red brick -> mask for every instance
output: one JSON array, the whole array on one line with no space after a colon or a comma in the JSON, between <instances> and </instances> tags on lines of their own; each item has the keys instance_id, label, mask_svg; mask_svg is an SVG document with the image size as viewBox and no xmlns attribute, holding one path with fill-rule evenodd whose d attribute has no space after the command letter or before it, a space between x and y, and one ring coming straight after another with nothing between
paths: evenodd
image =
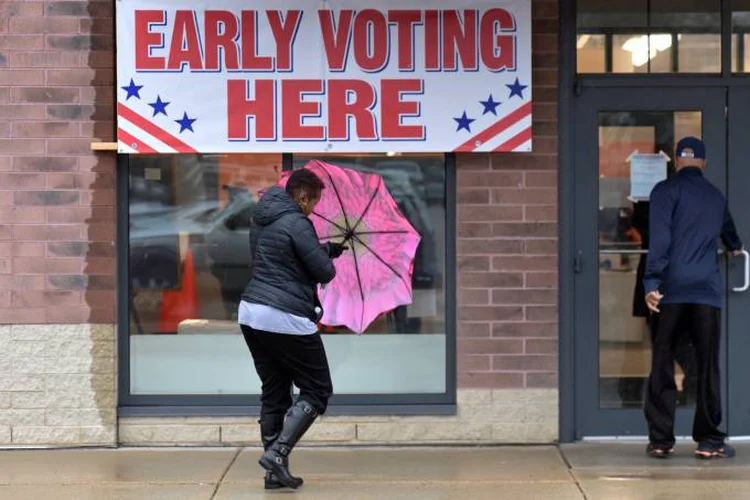
<instances>
[{"instance_id":1,"label":"red brick","mask_svg":"<svg viewBox=\"0 0 750 500\"><path fill-rule=\"evenodd\" d=\"M46 313L44 308L12 308L10 309L4 309L0 310L0 317L3 318L3 322L9 324L25 324L46 323Z\"/></svg>"},{"instance_id":2,"label":"red brick","mask_svg":"<svg viewBox=\"0 0 750 500\"><path fill-rule=\"evenodd\" d=\"M550 372L530 372L525 374L526 380L525 384L528 389L557 389L559 384L558 380L557 371L552 371Z\"/></svg>"},{"instance_id":3,"label":"red brick","mask_svg":"<svg viewBox=\"0 0 750 500\"><path fill-rule=\"evenodd\" d=\"M558 225L555 223L531 222L525 223L492 223L492 235L499 237L531 237L535 238L546 237L555 237L558 233Z\"/></svg>"},{"instance_id":4,"label":"red brick","mask_svg":"<svg viewBox=\"0 0 750 500\"><path fill-rule=\"evenodd\" d=\"M552 255L556 256L558 253L558 239L530 239L525 241L525 253L528 255Z\"/></svg>"},{"instance_id":5,"label":"red brick","mask_svg":"<svg viewBox=\"0 0 750 500\"><path fill-rule=\"evenodd\" d=\"M48 222L54 224L85 223L92 217L92 210L90 207L70 206L66 207L56 207L48 210Z\"/></svg>"},{"instance_id":6,"label":"red brick","mask_svg":"<svg viewBox=\"0 0 750 500\"><path fill-rule=\"evenodd\" d=\"M522 241L518 240L494 239L483 239L473 240L459 239L457 247L459 255L515 254L521 254L523 249Z\"/></svg>"},{"instance_id":7,"label":"red brick","mask_svg":"<svg viewBox=\"0 0 750 500\"><path fill-rule=\"evenodd\" d=\"M556 338L558 335L558 326L557 322L537 323L525 321L521 322L497 322L492 324L492 331L491 333L493 337L534 337L532 338L545 337Z\"/></svg>"},{"instance_id":8,"label":"red brick","mask_svg":"<svg viewBox=\"0 0 750 500\"><path fill-rule=\"evenodd\" d=\"M557 154L558 150L558 141L557 137L534 137L532 146L535 153L544 154Z\"/></svg>"},{"instance_id":9,"label":"red brick","mask_svg":"<svg viewBox=\"0 0 750 500\"><path fill-rule=\"evenodd\" d=\"M499 256L492 259L492 269L496 271L557 271L558 266L558 262L557 258L553 257L540 256L536 257L522 256Z\"/></svg>"},{"instance_id":10,"label":"red brick","mask_svg":"<svg viewBox=\"0 0 750 500\"><path fill-rule=\"evenodd\" d=\"M548 188L541 188L537 189L493 189L491 192L491 201L494 203L507 205L528 204L547 204L556 203L557 197L557 190Z\"/></svg>"},{"instance_id":11,"label":"red brick","mask_svg":"<svg viewBox=\"0 0 750 500\"><path fill-rule=\"evenodd\" d=\"M19 1L7 0L0 4L0 19L4 19L12 17L41 16L43 15L43 2L39 1Z\"/></svg>"},{"instance_id":12,"label":"red brick","mask_svg":"<svg viewBox=\"0 0 750 500\"><path fill-rule=\"evenodd\" d=\"M528 354L532 354L557 355L558 351L558 339L543 339L527 338L525 341L525 352Z\"/></svg>"},{"instance_id":13,"label":"red brick","mask_svg":"<svg viewBox=\"0 0 750 500\"><path fill-rule=\"evenodd\" d=\"M11 96L11 102L28 103L54 103L77 102L79 95L79 90L76 88L61 88L39 87L18 87L13 89Z\"/></svg>"},{"instance_id":14,"label":"red brick","mask_svg":"<svg viewBox=\"0 0 750 500\"><path fill-rule=\"evenodd\" d=\"M40 50L44 48L44 35L4 35L0 37L0 50L8 50L12 51L17 50Z\"/></svg>"},{"instance_id":15,"label":"red brick","mask_svg":"<svg viewBox=\"0 0 750 500\"><path fill-rule=\"evenodd\" d=\"M87 323L90 315L88 308L82 307L65 307L63 308L49 308L45 309L47 322L64 324Z\"/></svg>"},{"instance_id":16,"label":"red brick","mask_svg":"<svg viewBox=\"0 0 750 500\"><path fill-rule=\"evenodd\" d=\"M106 18L97 18L95 19L87 18L80 19L80 24L79 28L81 33L104 34L110 34L114 32L114 20Z\"/></svg>"},{"instance_id":17,"label":"red brick","mask_svg":"<svg viewBox=\"0 0 750 500\"><path fill-rule=\"evenodd\" d=\"M56 259L49 258L45 260L45 273L49 275L62 274L78 274L82 272L83 265L81 259L76 258Z\"/></svg>"},{"instance_id":18,"label":"red brick","mask_svg":"<svg viewBox=\"0 0 750 500\"><path fill-rule=\"evenodd\" d=\"M523 272L464 272L459 275L459 282L460 286L468 288L521 288L523 285Z\"/></svg>"},{"instance_id":19,"label":"red brick","mask_svg":"<svg viewBox=\"0 0 750 500\"><path fill-rule=\"evenodd\" d=\"M100 324L114 323L116 319L115 306L111 305L105 308L95 309L91 309L89 317L87 323Z\"/></svg>"},{"instance_id":20,"label":"red brick","mask_svg":"<svg viewBox=\"0 0 750 500\"><path fill-rule=\"evenodd\" d=\"M92 309L99 309L97 310L112 308L116 305L116 291L97 290L96 292L87 292L84 296L84 302Z\"/></svg>"},{"instance_id":21,"label":"red brick","mask_svg":"<svg viewBox=\"0 0 750 500\"><path fill-rule=\"evenodd\" d=\"M471 305L479 305L477 306L489 305L490 301L490 294L489 290L483 289L459 289L458 294L458 306Z\"/></svg>"},{"instance_id":22,"label":"red brick","mask_svg":"<svg viewBox=\"0 0 750 500\"><path fill-rule=\"evenodd\" d=\"M532 50L537 52L556 53L558 46L558 34L538 33L534 33L532 36Z\"/></svg>"},{"instance_id":23,"label":"red brick","mask_svg":"<svg viewBox=\"0 0 750 500\"><path fill-rule=\"evenodd\" d=\"M107 35L90 35L86 34L82 35L77 34L69 35L50 35L46 37L46 47L52 49L76 51L95 50L113 50L114 46L114 38L111 33Z\"/></svg>"},{"instance_id":24,"label":"red brick","mask_svg":"<svg viewBox=\"0 0 750 500\"><path fill-rule=\"evenodd\" d=\"M490 190L486 188L470 188L472 189L464 188L459 188L457 191L457 201L459 206L466 204L488 204L490 201Z\"/></svg>"},{"instance_id":25,"label":"red brick","mask_svg":"<svg viewBox=\"0 0 750 500\"><path fill-rule=\"evenodd\" d=\"M7 257L12 256L12 244L9 240L4 242L0 242L0 257Z\"/></svg>"},{"instance_id":26,"label":"red brick","mask_svg":"<svg viewBox=\"0 0 750 500\"><path fill-rule=\"evenodd\" d=\"M487 223L476 224L460 223L457 228L457 236L460 238L492 238L492 228L491 224Z\"/></svg>"},{"instance_id":27,"label":"red brick","mask_svg":"<svg viewBox=\"0 0 750 500\"><path fill-rule=\"evenodd\" d=\"M464 306L459 309L457 318L461 321L515 321L523 319L523 307L511 306Z\"/></svg>"},{"instance_id":28,"label":"red brick","mask_svg":"<svg viewBox=\"0 0 750 500\"><path fill-rule=\"evenodd\" d=\"M36 275L16 275L12 277L13 279L12 290L45 290L45 280L44 276Z\"/></svg>"},{"instance_id":29,"label":"red brick","mask_svg":"<svg viewBox=\"0 0 750 500\"><path fill-rule=\"evenodd\" d=\"M50 226L47 237L47 241L69 241L82 240L86 238L86 225L60 225L58 226Z\"/></svg>"},{"instance_id":30,"label":"red brick","mask_svg":"<svg viewBox=\"0 0 750 500\"><path fill-rule=\"evenodd\" d=\"M116 126L114 121L104 121L102 122L84 122L80 123L80 136L106 142L116 142Z\"/></svg>"},{"instance_id":31,"label":"red brick","mask_svg":"<svg viewBox=\"0 0 750 500\"><path fill-rule=\"evenodd\" d=\"M458 187L510 187L521 188L523 185L523 174L516 172L507 172L495 171L477 172L458 170Z\"/></svg>"},{"instance_id":32,"label":"red brick","mask_svg":"<svg viewBox=\"0 0 750 500\"><path fill-rule=\"evenodd\" d=\"M115 68L115 55L113 51L93 51L86 54L82 52L82 55L87 61L88 66L92 68Z\"/></svg>"},{"instance_id":33,"label":"red brick","mask_svg":"<svg viewBox=\"0 0 750 500\"><path fill-rule=\"evenodd\" d=\"M551 137L557 137L558 133L559 126L556 121L535 121L533 125L533 137L540 137L544 136Z\"/></svg>"},{"instance_id":34,"label":"red brick","mask_svg":"<svg viewBox=\"0 0 750 500\"><path fill-rule=\"evenodd\" d=\"M57 190L55 191L49 190L43 191L19 191L14 194L14 200L17 205L48 206L77 205L79 200L79 192L71 191Z\"/></svg>"},{"instance_id":35,"label":"red brick","mask_svg":"<svg viewBox=\"0 0 750 500\"><path fill-rule=\"evenodd\" d=\"M532 33L541 33L558 34L559 21L555 18L548 19L532 18ZM543 66L536 63L533 57L537 52L532 50L532 66L534 67ZM555 51L553 55L557 55L557 51Z\"/></svg>"},{"instance_id":36,"label":"red brick","mask_svg":"<svg viewBox=\"0 0 750 500\"><path fill-rule=\"evenodd\" d=\"M116 262L114 258L102 258L90 257L86 259L84 270L85 274L90 275L114 275L116 268Z\"/></svg>"},{"instance_id":37,"label":"red brick","mask_svg":"<svg viewBox=\"0 0 750 500\"><path fill-rule=\"evenodd\" d=\"M14 307L50 307L48 308L79 306L82 304L82 293L77 291L42 291L37 290L33 291L12 291L12 303Z\"/></svg>"},{"instance_id":38,"label":"red brick","mask_svg":"<svg viewBox=\"0 0 750 500\"><path fill-rule=\"evenodd\" d=\"M457 268L459 272L482 271L488 271L490 268L490 257L486 256L458 256Z\"/></svg>"},{"instance_id":39,"label":"red brick","mask_svg":"<svg viewBox=\"0 0 750 500\"><path fill-rule=\"evenodd\" d=\"M539 86L534 86L533 91L534 95L534 99L543 102L557 102L559 98L558 93L557 87ZM556 139L556 133L551 135ZM538 151L535 147L533 151ZM536 135L535 138L536 141Z\"/></svg>"},{"instance_id":40,"label":"red brick","mask_svg":"<svg viewBox=\"0 0 750 500\"><path fill-rule=\"evenodd\" d=\"M458 337L475 338L490 337L490 332L491 324L487 322L470 322L462 321L458 323Z\"/></svg>"},{"instance_id":41,"label":"red brick","mask_svg":"<svg viewBox=\"0 0 750 500\"><path fill-rule=\"evenodd\" d=\"M23 207L16 210L15 221L18 224L40 224L46 222L46 210L42 207Z\"/></svg>"},{"instance_id":42,"label":"red brick","mask_svg":"<svg viewBox=\"0 0 750 500\"><path fill-rule=\"evenodd\" d=\"M92 223L88 225L88 232L89 240L93 242L103 242L114 241L115 237L115 225L111 223Z\"/></svg>"},{"instance_id":43,"label":"red brick","mask_svg":"<svg viewBox=\"0 0 750 500\"><path fill-rule=\"evenodd\" d=\"M110 290L114 291L116 287L116 284L114 275L92 275L88 277L89 286L89 290Z\"/></svg>"},{"instance_id":44,"label":"red brick","mask_svg":"<svg viewBox=\"0 0 750 500\"><path fill-rule=\"evenodd\" d=\"M533 105L533 120L550 120L554 121L557 120L558 114L558 103L549 103L535 102ZM557 169L558 165L555 157L551 168ZM532 145L535 154L539 154L541 152Z\"/></svg>"},{"instance_id":45,"label":"red brick","mask_svg":"<svg viewBox=\"0 0 750 500\"><path fill-rule=\"evenodd\" d=\"M68 67L80 67L80 58L77 53L57 52L14 52L10 54L10 66L14 68L45 68Z\"/></svg>"},{"instance_id":46,"label":"red brick","mask_svg":"<svg viewBox=\"0 0 750 500\"><path fill-rule=\"evenodd\" d=\"M27 34L37 34L39 33L52 34L77 33L79 26L78 20L73 18L55 17L40 17L18 17L10 19L9 29L12 33Z\"/></svg>"},{"instance_id":47,"label":"red brick","mask_svg":"<svg viewBox=\"0 0 750 500\"><path fill-rule=\"evenodd\" d=\"M12 274L12 260L9 258L0 258L0 275L3 275Z\"/></svg>"},{"instance_id":48,"label":"red brick","mask_svg":"<svg viewBox=\"0 0 750 500\"><path fill-rule=\"evenodd\" d=\"M79 68L75 69L51 69L47 71L46 83L49 85L76 85L85 86L92 85L96 86L109 85L114 85L115 81L114 71L110 68L91 69L87 68Z\"/></svg>"},{"instance_id":49,"label":"red brick","mask_svg":"<svg viewBox=\"0 0 750 500\"><path fill-rule=\"evenodd\" d=\"M73 157L64 157L42 156L34 157L16 156L13 160L13 170L20 172L66 172L78 170L78 159Z\"/></svg>"},{"instance_id":50,"label":"red brick","mask_svg":"<svg viewBox=\"0 0 750 500\"><path fill-rule=\"evenodd\" d=\"M82 103L110 104L115 102L115 93L114 86L88 86L80 89L81 92L80 99Z\"/></svg>"},{"instance_id":51,"label":"red brick","mask_svg":"<svg viewBox=\"0 0 750 500\"><path fill-rule=\"evenodd\" d=\"M525 186L529 188L548 187L556 188L557 184L558 176L557 172L525 172Z\"/></svg>"},{"instance_id":52,"label":"red brick","mask_svg":"<svg viewBox=\"0 0 750 500\"><path fill-rule=\"evenodd\" d=\"M8 122L0 122L0 138L6 138L10 137L11 128L10 127L10 123Z\"/></svg>"},{"instance_id":53,"label":"red brick","mask_svg":"<svg viewBox=\"0 0 750 500\"><path fill-rule=\"evenodd\" d=\"M513 290L508 289L504 290L492 290L492 304L505 305L522 305L539 304L544 305L557 303L557 292L554 290L531 290L523 289Z\"/></svg>"},{"instance_id":54,"label":"red brick","mask_svg":"<svg viewBox=\"0 0 750 500\"><path fill-rule=\"evenodd\" d=\"M63 290L85 290L87 286L87 277L79 274L70 274L66 275L63 274L59 275L50 275L46 276L47 283L49 288Z\"/></svg>"},{"instance_id":55,"label":"red brick","mask_svg":"<svg viewBox=\"0 0 750 500\"><path fill-rule=\"evenodd\" d=\"M489 170L489 155L486 153L456 153L456 163L458 171L484 171Z\"/></svg>"},{"instance_id":56,"label":"red brick","mask_svg":"<svg viewBox=\"0 0 750 500\"><path fill-rule=\"evenodd\" d=\"M524 373L495 372L469 372L458 374L458 388L471 389L489 388L498 389L519 389L524 387Z\"/></svg>"},{"instance_id":57,"label":"red brick","mask_svg":"<svg viewBox=\"0 0 750 500\"><path fill-rule=\"evenodd\" d=\"M47 151L52 154L67 154L86 153L90 151L91 145L91 139L51 139L47 141Z\"/></svg>"},{"instance_id":58,"label":"red brick","mask_svg":"<svg viewBox=\"0 0 750 500\"><path fill-rule=\"evenodd\" d=\"M46 108L44 105L34 104L30 105L24 104L11 104L9 105L0 105L0 119L12 119L16 120L31 119L44 119L46 116Z\"/></svg>"},{"instance_id":59,"label":"red brick","mask_svg":"<svg viewBox=\"0 0 750 500\"><path fill-rule=\"evenodd\" d=\"M34 138L63 137L76 138L79 134L79 128L77 124L68 122L14 122L12 131L13 137L24 138Z\"/></svg>"},{"instance_id":60,"label":"red brick","mask_svg":"<svg viewBox=\"0 0 750 500\"><path fill-rule=\"evenodd\" d=\"M14 241L12 248L12 255L15 257L45 257L45 243L37 242Z\"/></svg>"},{"instance_id":61,"label":"red brick","mask_svg":"<svg viewBox=\"0 0 750 500\"><path fill-rule=\"evenodd\" d=\"M519 206L474 205L463 205L458 207L458 217L459 223L466 222L482 222L505 221L523 221L523 208ZM488 224L482 224L488 226Z\"/></svg>"},{"instance_id":62,"label":"red brick","mask_svg":"<svg viewBox=\"0 0 750 500\"><path fill-rule=\"evenodd\" d=\"M114 189L106 190L101 189L94 191L80 191L81 198L79 203L84 206L114 206L116 203L116 194Z\"/></svg>"},{"instance_id":63,"label":"red brick","mask_svg":"<svg viewBox=\"0 0 750 500\"><path fill-rule=\"evenodd\" d=\"M39 258L27 257L21 257L13 259L13 274L45 274L45 269L43 263Z\"/></svg>"},{"instance_id":64,"label":"red brick","mask_svg":"<svg viewBox=\"0 0 750 500\"><path fill-rule=\"evenodd\" d=\"M491 361L491 357L486 355L467 355L458 357L458 373L475 372L484 372L490 370Z\"/></svg>"},{"instance_id":65,"label":"red brick","mask_svg":"<svg viewBox=\"0 0 750 500\"><path fill-rule=\"evenodd\" d=\"M92 152L86 156L80 157L80 170L83 172L102 172L115 173L117 166L117 159L116 155L108 154L96 154Z\"/></svg>"},{"instance_id":66,"label":"red brick","mask_svg":"<svg viewBox=\"0 0 750 500\"><path fill-rule=\"evenodd\" d=\"M6 190L4 191L0 191L0 206L11 205L13 205L13 191L10 191Z\"/></svg>"},{"instance_id":67,"label":"red brick","mask_svg":"<svg viewBox=\"0 0 750 500\"><path fill-rule=\"evenodd\" d=\"M8 87L0 87L0 103L5 103L9 102L10 98L10 88Z\"/></svg>"},{"instance_id":68,"label":"red brick","mask_svg":"<svg viewBox=\"0 0 750 500\"><path fill-rule=\"evenodd\" d=\"M45 141L42 139L0 139L0 154L7 153L33 154L44 153L45 149Z\"/></svg>"},{"instance_id":69,"label":"red brick","mask_svg":"<svg viewBox=\"0 0 750 500\"><path fill-rule=\"evenodd\" d=\"M11 224L15 222L15 207L11 206L0 206L0 224Z\"/></svg>"},{"instance_id":70,"label":"red brick","mask_svg":"<svg viewBox=\"0 0 750 500\"><path fill-rule=\"evenodd\" d=\"M559 283L559 275L555 272L530 272L525 274L525 288L557 288Z\"/></svg>"},{"instance_id":71,"label":"red brick","mask_svg":"<svg viewBox=\"0 0 750 500\"><path fill-rule=\"evenodd\" d=\"M76 174L72 173L50 173L46 175L46 187L50 189L72 189L76 188Z\"/></svg>"},{"instance_id":72,"label":"red brick","mask_svg":"<svg viewBox=\"0 0 750 500\"><path fill-rule=\"evenodd\" d=\"M558 219L558 208L554 205L539 205L535 206L525 206L523 211L524 213L524 220L531 222L556 222Z\"/></svg>"},{"instance_id":73,"label":"red brick","mask_svg":"<svg viewBox=\"0 0 750 500\"><path fill-rule=\"evenodd\" d=\"M517 355L495 355L491 357L491 366L493 371L545 371L556 370L558 365L558 360L556 356L539 356Z\"/></svg>"},{"instance_id":74,"label":"red brick","mask_svg":"<svg viewBox=\"0 0 750 500\"><path fill-rule=\"evenodd\" d=\"M556 306L529 306L525 308L525 319L529 321L554 321L558 319L558 312Z\"/></svg>"},{"instance_id":75,"label":"red brick","mask_svg":"<svg viewBox=\"0 0 750 500\"><path fill-rule=\"evenodd\" d=\"M532 81L537 85L546 86L559 85L559 73L557 69L542 69L534 68L532 71Z\"/></svg>"},{"instance_id":76,"label":"red brick","mask_svg":"<svg viewBox=\"0 0 750 500\"><path fill-rule=\"evenodd\" d=\"M0 309L4 309L12 307L11 306L11 296L12 292L8 290L3 290L5 291L0 291Z\"/></svg>"},{"instance_id":77,"label":"red brick","mask_svg":"<svg viewBox=\"0 0 750 500\"><path fill-rule=\"evenodd\" d=\"M0 85L19 86L35 86L44 84L44 70L6 69L5 69L0 72ZM1 40L4 37L0 37Z\"/></svg>"}]
</instances>

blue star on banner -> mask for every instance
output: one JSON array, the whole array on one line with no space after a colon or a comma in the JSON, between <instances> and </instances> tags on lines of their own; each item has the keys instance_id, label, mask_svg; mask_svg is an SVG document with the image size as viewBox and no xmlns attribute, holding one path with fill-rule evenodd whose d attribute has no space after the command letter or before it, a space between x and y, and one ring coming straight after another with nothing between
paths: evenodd
<instances>
[{"instance_id":1,"label":"blue star on banner","mask_svg":"<svg viewBox=\"0 0 750 500\"><path fill-rule=\"evenodd\" d=\"M458 124L456 132L460 131L460 130L464 129L470 133L471 133L470 124L476 120L474 119L468 118L465 110L462 116L458 118L453 118Z\"/></svg>"},{"instance_id":2,"label":"blue star on banner","mask_svg":"<svg viewBox=\"0 0 750 500\"><path fill-rule=\"evenodd\" d=\"M163 114L167 116L166 108L171 102L165 102L161 100L160 96L157 96L157 101L148 104L154 109L153 118L159 114Z\"/></svg>"},{"instance_id":3,"label":"blue star on banner","mask_svg":"<svg viewBox=\"0 0 750 500\"><path fill-rule=\"evenodd\" d=\"M187 113L185 112L182 119L178 120L173 120L180 125L180 133L184 132L185 130L189 130L194 133L192 126L196 119L192 119L188 117Z\"/></svg>"},{"instance_id":4,"label":"blue star on banner","mask_svg":"<svg viewBox=\"0 0 750 500\"><path fill-rule=\"evenodd\" d=\"M513 84L505 84L510 89L510 93L509 98L511 98L515 95L523 99L523 91L529 86L525 85L521 85L517 77Z\"/></svg>"},{"instance_id":5,"label":"blue star on banner","mask_svg":"<svg viewBox=\"0 0 750 500\"><path fill-rule=\"evenodd\" d=\"M140 91L143 87L143 85L136 85L132 77L128 86L120 87L127 92L126 101L130 99L131 97L135 97L139 99L141 98L139 94Z\"/></svg>"},{"instance_id":6,"label":"blue star on banner","mask_svg":"<svg viewBox=\"0 0 750 500\"><path fill-rule=\"evenodd\" d=\"M495 102L492 95L490 95L487 101L478 101L484 106L483 115L491 113L497 116L496 108L502 103L498 102Z\"/></svg>"}]
</instances>

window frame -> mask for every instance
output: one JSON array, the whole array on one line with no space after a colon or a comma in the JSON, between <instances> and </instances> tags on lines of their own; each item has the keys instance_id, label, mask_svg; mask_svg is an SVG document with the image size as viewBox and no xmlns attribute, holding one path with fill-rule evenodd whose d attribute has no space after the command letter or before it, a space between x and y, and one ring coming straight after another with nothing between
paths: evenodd
<instances>
[{"instance_id":1,"label":"window frame","mask_svg":"<svg viewBox=\"0 0 750 500\"><path fill-rule=\"evenodd\" d=\"M252 416L260 414L260 395L222 395L202 394L180 395L140 395L131 393L130 374L130 316L132 308L129 268L130 243L129 238L129 167L130 155L117 155L117 220L116 224L117 244L117 279L118 415L123 417L154 416L178 417L183 416ZM328 415L452 415L456 413L457 373L457 346L456 295L457 291L456 270L456 183L455 154L449 152L445 157L446 179L445 277L444 282L446 306L445 316L446 366L445 392L437 394L360 394L334 395L331 400ZM292 169L292 153L283 153L282 158L282 170L287 171Z\"/></svg>"}]
</instances>

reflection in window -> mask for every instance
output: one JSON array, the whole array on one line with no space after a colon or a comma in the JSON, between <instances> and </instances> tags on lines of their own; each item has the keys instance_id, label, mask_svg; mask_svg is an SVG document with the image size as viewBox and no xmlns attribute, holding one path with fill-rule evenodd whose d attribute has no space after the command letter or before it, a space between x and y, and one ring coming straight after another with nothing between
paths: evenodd
<instances>
[{"instance_id":1,"label":"reflection in window","mask_svg":"<svg viewBox=\"0 0 750 500\"><path fill-rule=\"evenodd\" d=\"M130 392L137 395L230 394L260 394L260 384L237 324L237 306L253 271L248 238L260 192L280 180L283 157L279 154L221 155L133 155L129 157L130 329ZM423 237L414 264L413 281L414 303L385 313L360 337L338 328L321 325L337 394L443 394L446 390L445 256L446 168L444 155L367 155L326 158L333 164L380 173L404 214ZM305 159L297 156L295 165L304 165Z\"/></svg>"},{"instance_id":2,"label":"reflection in window","mask_svg":"<svg viewBox=\"0 0 750 500\"><path fill-rule=\"evenodd\" d=\"M732 14L732 31L733 35L732 56L732 71L742 73L750 71L750 0L731 0Z\"/></svg>"}]
</instances>

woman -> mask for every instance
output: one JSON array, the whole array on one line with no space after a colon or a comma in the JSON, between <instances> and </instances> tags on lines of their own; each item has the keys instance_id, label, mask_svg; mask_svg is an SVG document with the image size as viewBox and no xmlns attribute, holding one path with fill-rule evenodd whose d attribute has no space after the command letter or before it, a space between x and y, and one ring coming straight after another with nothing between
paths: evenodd
<instances>
[{"instance_id":1,"label":"woman","mask_svg":"<svg viewBox=\"0 0 750 500\"><path fill-rule=\"evenodd\" d=\"M346 248L342 244L331 243L321 244L309 218L321 196L323 182L309 170L302 169L294 172L289 178L285 189L277 186L268 190L257 205L250 240L253 263L252 277L243 294L238 313L240 326L262 383L260 427L261 437L265 451L259 462L266 471L265 484L266 490L284 487L298 488L304 481L289 474L288 455L317 417L325 412L333 388L325 350L316 325L323 313L317 295L317 285L331 282L336 273L332 260L340 256ZM293 384L299 388L300 396L293 406L291 396Z\"/></svg>"}]
</instances>

